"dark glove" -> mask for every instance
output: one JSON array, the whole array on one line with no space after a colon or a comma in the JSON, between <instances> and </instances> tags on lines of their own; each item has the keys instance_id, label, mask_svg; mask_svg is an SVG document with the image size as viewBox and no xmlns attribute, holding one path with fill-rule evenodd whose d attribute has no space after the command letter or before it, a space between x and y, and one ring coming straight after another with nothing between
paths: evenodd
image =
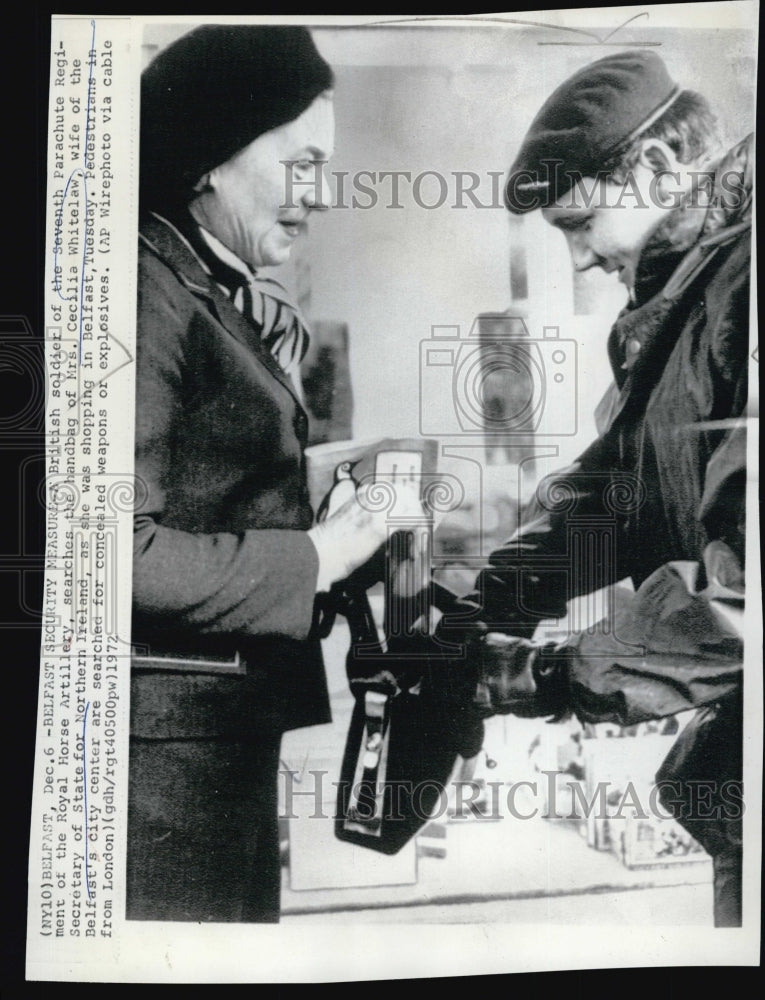
<instances>
[{"instance_id":1,"label":"dark glove","mask_svg":"<svg viewBox=\"0 0 765 1000\"><path fill-rule=\"evenodd\" d=\"M473 697L476 685L474 670L463 659L443 656L442 648L430 635L389 638L387 652L374 657L355 658L353 648L348 653L347 670L350 688L356 699L362 699L369 690L393 697L416 698L423 705L421 723L427 724L433 735L434 745L452 748L464 757L471 757L479 752L483 743L483 719L486 715L476 707Z\"/></svg>"},{"instance_id":2,"label":"dark glove","mask_svg":"<svg viewBox=\"0 0 765 1000\"><path fill-rule=\"evenodd\" d=\"M542 647L535 645L526 639L495 632L478 631L467 643L468 668L475 670L474 706L485 717L497 714L511 714L528 718L550 716L560 719L569 711L567 658L552 644Z\"/></svg>"}]
</instances>

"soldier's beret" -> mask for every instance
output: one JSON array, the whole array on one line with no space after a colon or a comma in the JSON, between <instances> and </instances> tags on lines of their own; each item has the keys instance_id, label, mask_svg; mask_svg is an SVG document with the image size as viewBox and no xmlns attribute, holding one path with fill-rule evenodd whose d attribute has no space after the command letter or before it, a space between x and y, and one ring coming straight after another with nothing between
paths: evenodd
<instances>
[{"instance_id":1,"label":"soldier's beret","mask_svg":"<svg viewBox=\"0 0 765 1000\"><path fill-rule=\"evenodd\" d=\"M541 108L528 131L509 173L505 191L505 203L512 213L521 214L553 203L570 189L579 176L596 176L605 163L660 117L674 102L682 89L671 79L664 61L651 49L613 53L584 67L558 87Z\"/></svg>"}]
</instances>

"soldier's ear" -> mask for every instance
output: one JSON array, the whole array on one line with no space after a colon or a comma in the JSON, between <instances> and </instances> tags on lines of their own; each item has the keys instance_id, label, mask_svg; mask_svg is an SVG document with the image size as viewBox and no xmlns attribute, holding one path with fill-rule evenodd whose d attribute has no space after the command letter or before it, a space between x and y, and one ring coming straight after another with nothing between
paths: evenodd
<instances>
[{"instance_id":1,"label":"soldier's ear","mask_svg":"<svg viewBox=\"0 0 765 1000\"><path fill-rule=\"evenodd\" d=\"M638 161L655 173L664 173L676 170L678 163L676 154L666 142L657 138L647 138L642 141Z\"/></svg>"}]
</instances>

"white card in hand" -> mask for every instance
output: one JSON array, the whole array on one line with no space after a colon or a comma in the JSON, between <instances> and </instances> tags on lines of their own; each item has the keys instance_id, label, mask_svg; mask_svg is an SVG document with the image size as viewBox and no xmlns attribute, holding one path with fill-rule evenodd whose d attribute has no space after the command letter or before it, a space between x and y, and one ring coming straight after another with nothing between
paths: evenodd
<instances>
[{"instance_id":1,"label":"white card in hand","mask_svg":"<svg viewBox=\"0 0 765 1000\"><path fill-rule=\"evenodd\" d=\"M381 451L377 453L375 464L375 481L415 481L421 478L422 472L422 453L417 451Z\"/></svg>"}]
</instances>

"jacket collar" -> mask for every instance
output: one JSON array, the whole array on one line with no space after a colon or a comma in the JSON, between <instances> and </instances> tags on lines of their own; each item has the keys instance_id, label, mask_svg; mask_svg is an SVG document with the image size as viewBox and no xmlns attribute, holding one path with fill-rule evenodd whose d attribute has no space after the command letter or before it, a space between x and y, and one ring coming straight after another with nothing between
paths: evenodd
<instances>
[{"instance_id":1,"label":"jacket collar","mask_svg":"<svg viewBox=\"0 0 765 1000\"><path fill-rule=\"evenodd\" d=\"M139 239L145 246L168 266L182 285L204 302L210 312L233 337L256 354L259 360L268 370L291 394L302 410L302 404L291 381L262 342L259 330L239 312L222 291L178 226L156 213L152 212L142 216L139 228Z\"/></svg>"},{"instance_id":2,"label":"jacket collar","mask_svg":"<svg viewBox=\"0 0 765 1000\"><path fill-rule=\"evenodd\" d=\"M686 244L688 231L682 224L674 231L678 239L664 257L666 268L661 274L662 279L656 292L641 305L631 305L624 309L613 326L608 343L609 356L616 384L599 406L598 421L599 432L603 433L619 415L627 410L630 402L643 400L663 370L683 326L680 322L670 323L670 317L682 302L685 293L725 246L747 234L751 228L752 205L752 159L753 137L749 136L730 151L717 167L706 213L697 213L700 221L690 248Z\"/></svg>"},{"instance_id":3,"label":"jacket collar","mask_svg":"<svg viewBox=\"0 0 765 1000\"><path fill-rule=\"evenodd\" d=\"M679 206L670 213L643 250L638 263L635 282L635 300L639 307L660 291L687 254L699 241L729 227L751 219L751 208L753 183L752 168L754 136L749 135L734 147L708 171L698 175L692 191L688 193Z\"/></svg>"},{"instance_id":4,"label":"jacket collar","mask_svg":"<svg viewBox=\"0 0 765 1000\"><path fill-rule=\"evenodd\" d=\"M151 212L142 217L139 227L139 239L174 272L181 283L196 295L211 298L215 290L215 283L188 240L177 226L157 213Z\"/></svg>"},{"instance_id":5,"label":"jacket collar","mask_svg":"<svg viewBox=\"0 0 765 1000\"><path fill-rule=\"evenodd\" d=\"M626 307L615 322L609 342L609 353L617 384L622 385L632 367L642 367L649 354L653 368L657 367L656 340L668 340L667 317L689 287L727 243L747 232L751 224L752 192L752 155L753 137L749 136L731 150L719 163L706 190L707 203L704 211L683 206L673 211L644 252L637 272L643 275L642 303ZM673 345L662 343L660 350L663 355Z\"/></svg>"}]
</instances>

